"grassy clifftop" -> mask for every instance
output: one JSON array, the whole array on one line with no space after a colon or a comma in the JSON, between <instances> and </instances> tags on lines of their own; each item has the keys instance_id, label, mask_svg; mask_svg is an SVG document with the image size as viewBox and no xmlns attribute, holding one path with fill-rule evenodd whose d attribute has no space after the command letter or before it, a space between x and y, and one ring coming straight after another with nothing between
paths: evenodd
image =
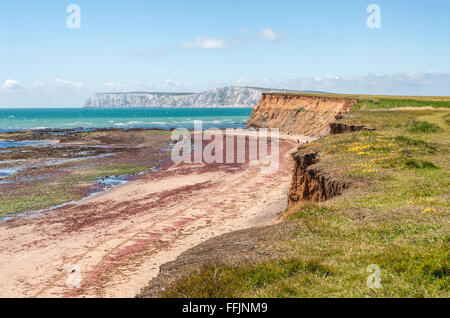
<instances>
[{"instance_id":1,"label":"grassy clifftop","mask_svg":"<svg viewBox=\"0 0 450 318\"><path fill-rule=\"evenodd\" d=\"M353 186L341 195L325 202L303 202L289 208L284 215L282 225L277 225L276 235L269 227L251 230L259 232L247 246L254 246L255 256L251 261L206 263L184 274L182 278L158 296L180 297L450 297L450 111L449 98L439 98L429 101L422 98L411 99L407 102L400 98L368 98L363 97L352 112L343 117L340 122L351 124L366 124L376 130L328 136L307 145L307 149L318 151L320 161L318 167L335 178L344 178L352 181ZM373 263L381 268L381 288L368 288L367 281L370 274L367 269ZM257 239L268 235L272 239L261 244ZM214 243L220 250L223 239L218 238ZM242 249L236 244L235 255L242 255ZM438 108L413 108L418 106L433 106Z\"/></svg>"},{"instance_id":2,"label":"grassy clifftop","mask_svg":"<svg viewBox=\"0 0 450 318\"><path fill-rule=\"evenodd\" d=\"M389 100L397 100L403 106L412 106L407 104L413 102L423 102L421 106L428 106L430 101L439 101L446 102L450 103L450 96L413 96L391 95L373 95L359 94L361 95L353 94L336 94L332 93L298 92L287 92L287 94L301 95L322 97L345 98L352 98L363 102L369 100L379 102L378 104L385 104L378 107L384 107L388 106L383 102ZM446 104L447 109L450 105L450 104Z\"/></svg>"}]
</instances>

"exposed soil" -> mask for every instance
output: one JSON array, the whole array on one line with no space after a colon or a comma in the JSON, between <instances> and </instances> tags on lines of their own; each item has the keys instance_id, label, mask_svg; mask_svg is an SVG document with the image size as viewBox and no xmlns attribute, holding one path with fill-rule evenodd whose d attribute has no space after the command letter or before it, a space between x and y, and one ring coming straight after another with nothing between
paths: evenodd
<instances>
[{"instance_id":1,"label":"exposed soil","mask_svg":"<svg viewBox=\"0 0 450 318\"><path fill-rule=\"evenodd\" d=\"M351 180L346 180L341 177L335 177L320 165L319 155L317 150L305 149L300 148L294 155L294 169L291 187L289 193L289 204L293 205L301 201L314 201L319 202L324 201L339 195L346 189L348 189L352 184Z\"/></svg>"},{"instance_id":2,"label":"exposed soil","mask_svg":"<svg viewBox=\"0 0 450 318\"><path fill-rule=\"evenodd\" d=\"M292 135L304 135L312 137L322 137L330 134L330 123L335 121L337 117L349 112L356 101L350 98L338 98L274 93L263 93L259 104L254 108L247 124L247 127L262 128L279 128L281 132Z\"/></svg>"}]
</instances>

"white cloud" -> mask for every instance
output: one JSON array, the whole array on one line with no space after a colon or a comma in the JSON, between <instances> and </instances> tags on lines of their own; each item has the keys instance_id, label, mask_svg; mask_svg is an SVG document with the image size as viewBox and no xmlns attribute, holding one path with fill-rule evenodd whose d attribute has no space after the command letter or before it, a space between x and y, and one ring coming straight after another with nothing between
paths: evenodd
<instances>
[{"instance_id":1,"label":"white cloud","mask_svg":"<svg viewBox=\"0 0 450 318\"><path fill-rule=\"evenodd\" d=\"M31 88L33 92L53 92L55 93L62 90L66 91L71 90L77 90L85 88L85 83L81 81L73 81L57 78L47 81L33 81L29 88Z\"/></svg>"},{"instance_id":2,"label":"white cloud","mask_svg":"<svg viewBox=\"0 0 450 318\"><path fill-rule=\"evenodd\" d=\"M0 107L72 107L82 105L84 100L88 96L97 91L91 87L86 87L85 83L80 81L73 81L58 78L50 80L38 80L20 83L16 80L7 80L4 84L0 83Z\"/></svg>"},{"instance_id":3,"label":"white cloud","mask_svg":"<svg viewBox=\"0 0 450 318\"><path fill-rule=\"evenodd\" d=\"M225 41L223 40L210 37L203 35L199 35L193 40L195 41L188 42L184 42L180 43L181 47L186 48L192 48L211 49L222 49L226 48Z\"/></svg>"},{"instance_id":4,"label":"white cloud","mask_svg":"<svg viewBox=\"0 0 450 318\"><path fill-rule=\"evenodd\" d=\"M380 75L370 74L352 77L345 77L329 74L323 76L319 76L298 78L263 78L260 80L253 80L246 78L238 78L233 81L216 81L196 83L175 80L170 78L154 83L148 83L132 82L119 84L117 83L105 83L104 87L108 87L108 90L125 91L175 91L173 92L192 91L197 92L225 86L254 86L278 89L309 90L322 91L336 93L377 94L404 95L450 95L450 74L434 72L416 73L413 72L409 73L382 74Z\"/></svg>"},{"instance_id":5,"label":"white cloud","mask_svg":"<svg viewBox=\"0 0 450 318\"><path fill-rule=\"evenodd\" d=\"M450 74L429 71L422 73L415 72L405 73L381 74L370 74L353 77L347 77L335 76L328 74L322 77L318 76L306 78L290 79L284 80L274 79L266 79L252 83L256 86L263 86L272 88L302 90L313 90L340 93L371 94L406 95L450 95Z\"/></svg>"},{"instance_id":6,"label":"white cloud","mask_svg":"<svg viewBox=\"0 0 450 318\"><path fill-rule=\"evenodd\" d=\"M86 85L84 83L80 81L74 82L67 80L56 78L57 79L53 79L50 83L52 85L54 85L62 87L69 87L78 88L82 88Z\"/></svg>"},{"instance_id":7,"label":"white cloud","mask_svg":"<svg viewBox=\"0 0 450 318\"><path fill-rule=\"evenodd\" d=\"M20 82L16 80L11 79L7 79L2 85L2 88L8 90L16 90L20 88L21 86Z\"/></svg>"},{"instance_id":8,"label":"white cloud","mask_svg":"<svg viewBox=\"0 0 450 318\"><path fill-rule=\"evenodd\" d=\"M268 28L263 28L259 33L262 38L267 42L271 43L276 42L284 38L284 35L273 30Z\"/></svg>"},{"instance_id":9,"label":"white cloud","mask_svg":"<svg viewBox=\"0 0 450 318\"><path fill-rule=\"evenodd\" d=\"M126 91L137 91L149 89L152 86L149 84L141 83L137 81L132 81L134 82L123 83L107 82L103 84L104 89L105 88L109 90L107 91L121 91L119 92Z\"/></svg>"}]
</instances>

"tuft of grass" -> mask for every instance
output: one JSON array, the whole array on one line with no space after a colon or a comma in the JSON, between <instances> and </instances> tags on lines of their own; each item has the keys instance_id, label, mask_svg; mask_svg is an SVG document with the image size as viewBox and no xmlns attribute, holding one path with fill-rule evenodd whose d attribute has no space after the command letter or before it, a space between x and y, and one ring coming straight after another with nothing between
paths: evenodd
<instances>
[{"instance_id":1,"label":"tuft of grass","mask_svg":"<svg viewBox=\"0 0 450 318\"><path fill-rule=\"evenodd\" d=\"M404 136L400 135L402 136L396 136L394 139L396 143L402 146L411 146L418 147L418 146L422 147L426 147L428 146L427 143L422 140L418 139L411 138Z\"/></svg>"},{"instance_id":2,"label":"tuft of grass","mask_svg":"<svg viewBox=\"0 0 450 318\"><path fill-rule=\"evenodd\" d=\"M304 216L314 216L320 214L333 212L333 209L327 207L314 202L306 202L300 204L293 208L291 212L289 214L289 219L298 219L303 217Z\"/></svg>"},{"instance_id":3,"label":"tuft of grass","mask_svg":"<svg viewBox=\"0 0 450 318\"><path fill-rule=\"evenodd\" d=\"M443 130L438 126L438 125L426 122L427 121L411 121L413 122L409 122L404 126L406 127L406 131L412 133L416 134L419 133L437 133Z\"/></svg>"},{"instance_id":4,"label":"tuft of grass","mask_svg":"<svg viewBox=\"0 0 450 318\"><path fill-rule=\"evenodd\" d=\"M446 114L448 115L444 116L444 123L448 126L450 126L450 114Z\"/></svg>"},{"instance_id":5,"label":"tuft of grass","mask_svg":"<svg viewBox=\"0 0 450 318\"><path fill-rule=\"evenodd\" d=\"M438 167L431 162L424 160L408 160L405 162L405 166L410 169L439 169L439 167Z\"/></svg>"}]
</instances>

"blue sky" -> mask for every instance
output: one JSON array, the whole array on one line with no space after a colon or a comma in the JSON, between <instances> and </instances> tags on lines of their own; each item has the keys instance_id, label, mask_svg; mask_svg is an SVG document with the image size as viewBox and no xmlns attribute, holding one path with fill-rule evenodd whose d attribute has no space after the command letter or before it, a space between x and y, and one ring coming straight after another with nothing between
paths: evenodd
<instances>
[{"instance_id":1,"label":"blue sky","mask_svg":"<svg viewBox=\"0 0 450 318\"><path fill-rule=\"evenodd\" d=\"M401 94L450 95L450 0L413 1L403 0L377 1L348 0L336 1L252 1L248 0L206 1L141 1L136 0L120 1L66 0L50 1L0 0L0 107L52 107L79 106L92 92L115 91L199 91L227 85L242 85L297 89L310 89L336 92ZM81 7L81 29L69 29L66 24L68 5L75 3ZM381 29L369 29L365 23L369 15L365 9L371 4L378 4L381 10Z\"/></svg>"}]
</instances>

